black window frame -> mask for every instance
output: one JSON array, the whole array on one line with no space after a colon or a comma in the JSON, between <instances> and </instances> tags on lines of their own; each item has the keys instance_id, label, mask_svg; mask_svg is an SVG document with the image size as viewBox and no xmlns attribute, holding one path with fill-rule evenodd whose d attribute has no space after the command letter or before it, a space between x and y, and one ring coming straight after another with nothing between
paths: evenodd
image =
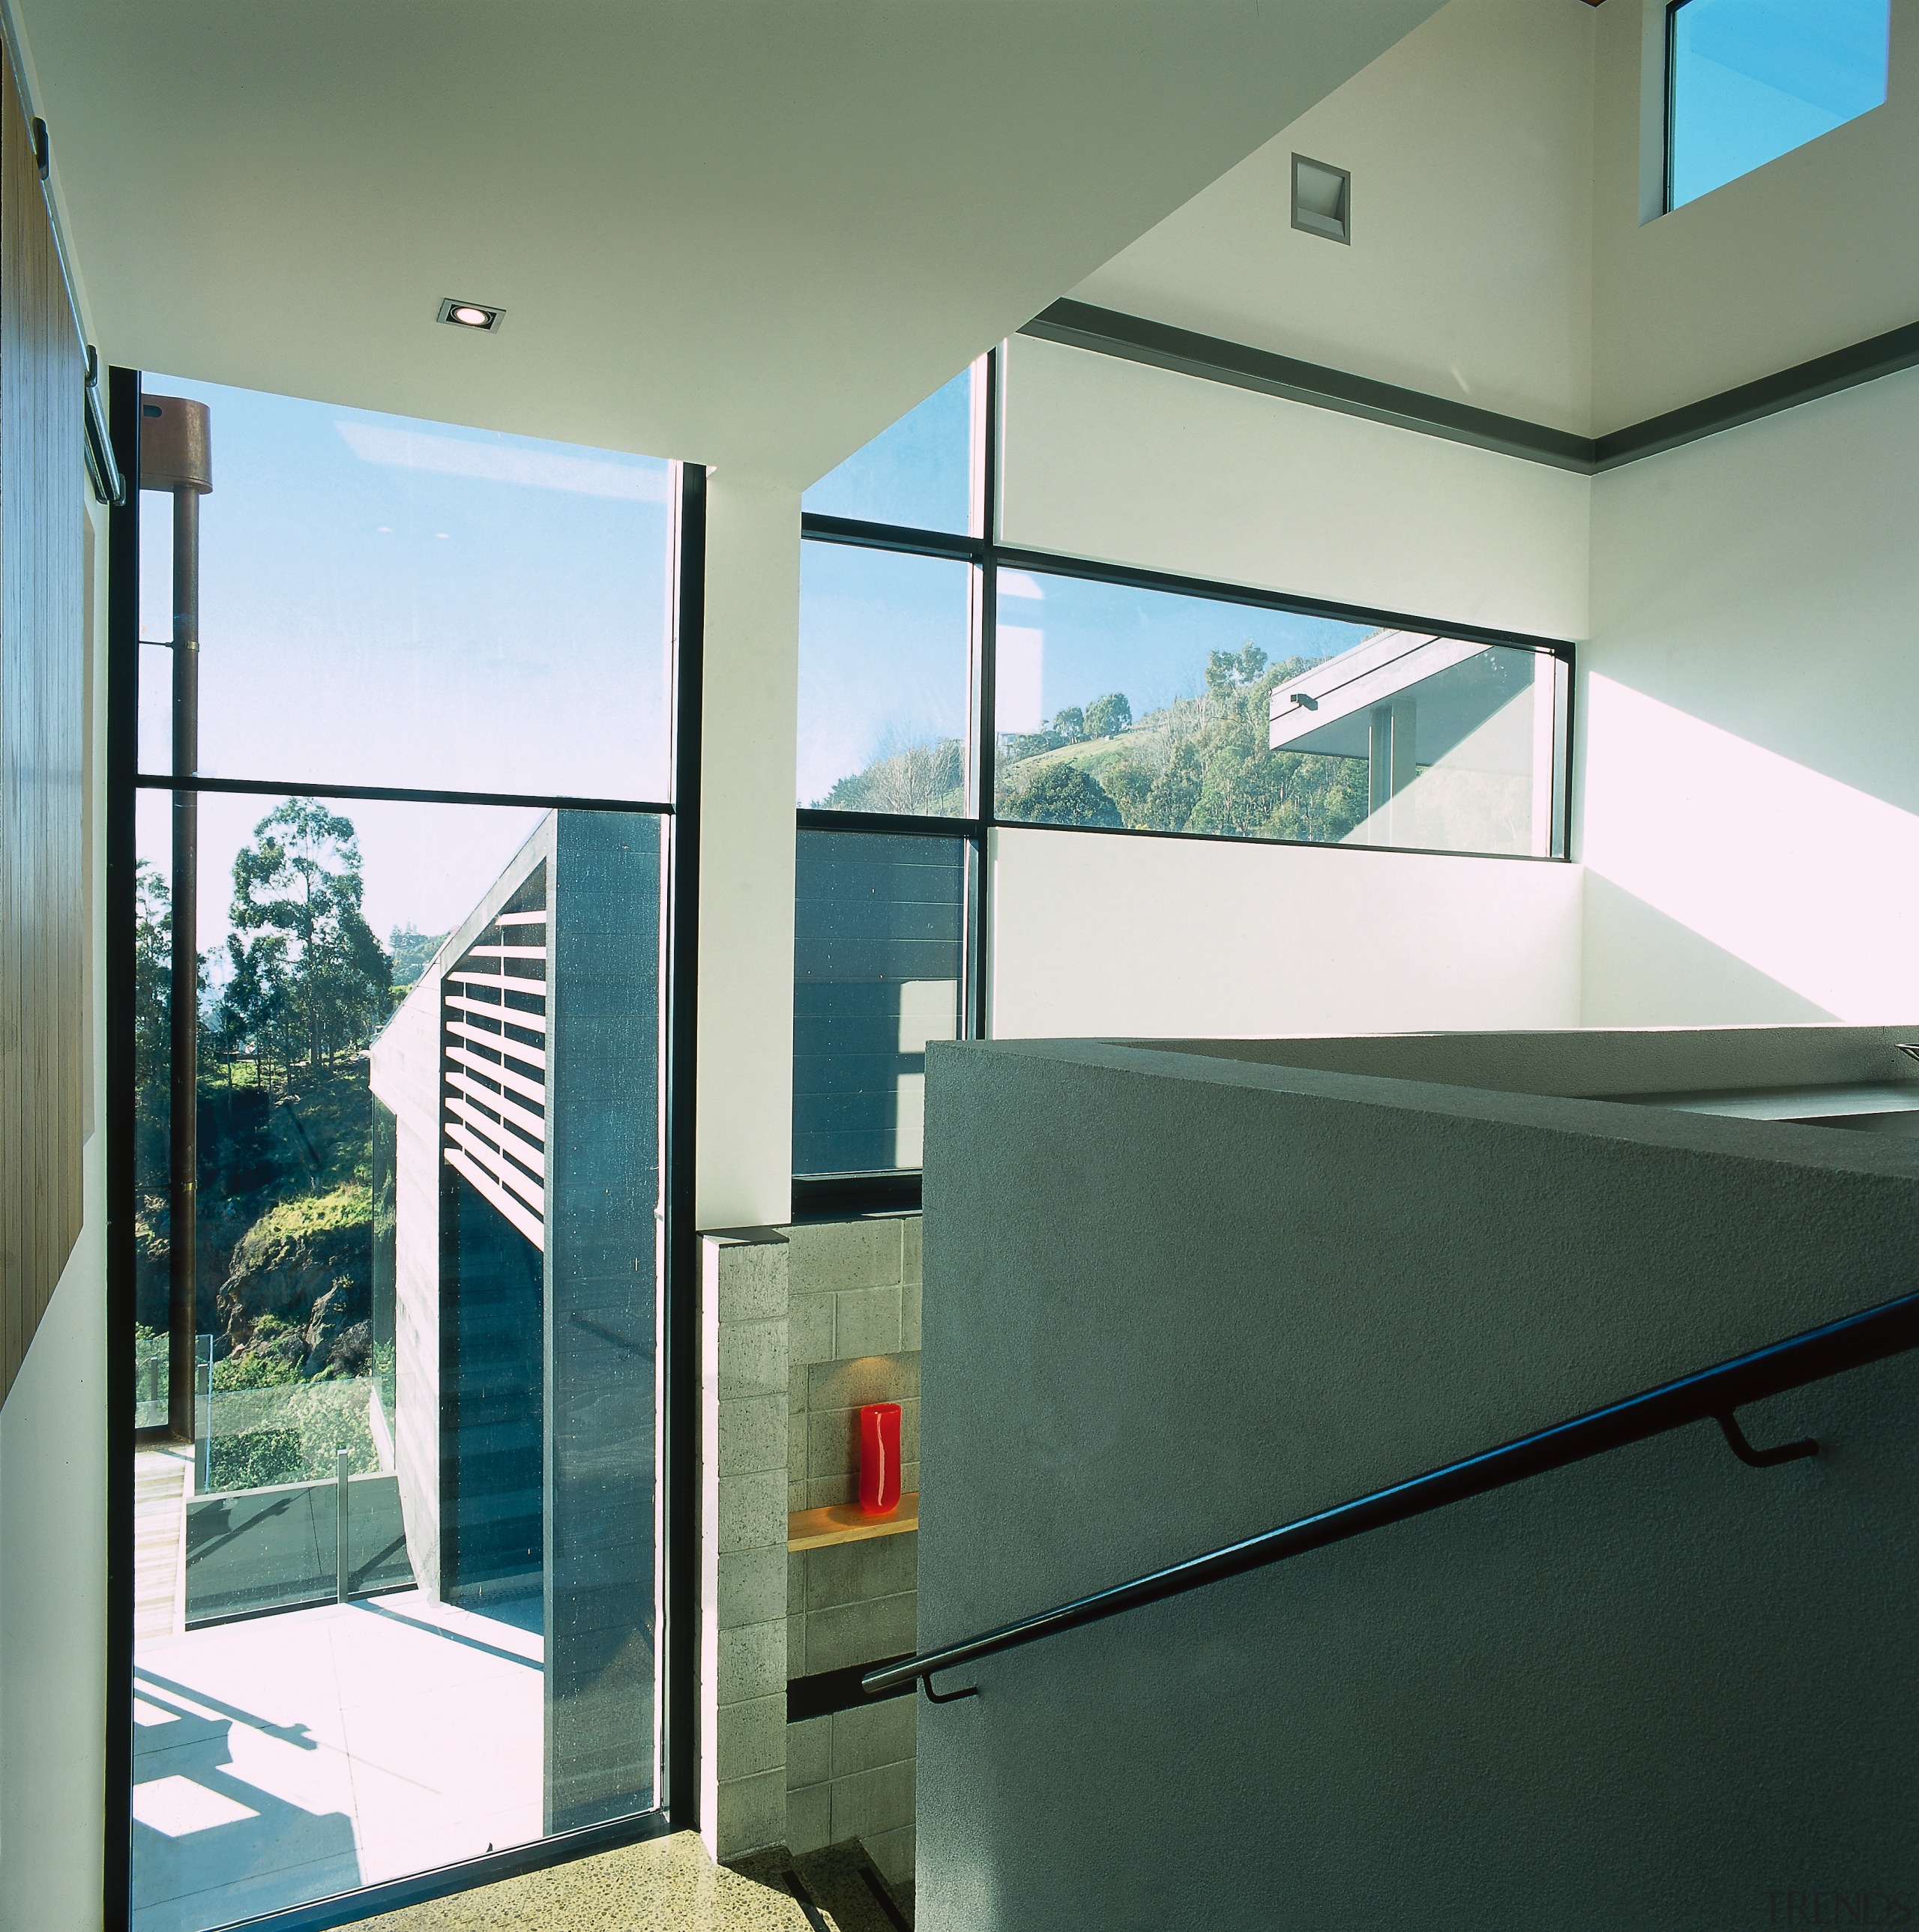
<instances>
[{"instance_id":1,"label":"black window frame","mask_svg":"<svg viewBox=\"0 0 1919 1932\"><path fill-rule=\"evenodd\" d=\"M1665 214L1674 212L1674 161L1676 129L1676 40L1677 16L1689 0L1667 0L1660 49L1664 65L1661 94L1663 106L1661 208Z\"/></svg>"},{"instance_id":2,"label":"black window frame","mask_svg":"<svg viewBox=\"0 0 1919 1932\"><path fill-rule=\"evenodd\" d=\"M801 541L967 562L976 572L970 701L968 790L974 811L957 818L863 813L797 807L797 832L841 830L916 837L942 835L967 841L972 858L965 954L963 1038L990 1038L991 834L1002 828L1099 837L1162 839L1539 863L1569 863L1575 716L1572 641L1440 620L1002 543L999 532L1004 346L982 357L986 392L969 532L943 532L801 511ZM1560 725L1554 851L1547 854L1484 854L1407 847L1330 845L1320 842L1136 828L1050 825L999 816L995 806L997 730L995 680L999 573L1002 568L1215 601L1247 608L1380 628L1415 629L1483 645L1516 647L1551 656L1567 668ZM920 1205L920 1174L915 1169L883 1173L793 1178L793 1210L796 1220L916 1209Z\"/></svg>"},{"instance_id":3,"label":"black window frame","mask_svg":"<svg viewBox=\"0 0 1919 1932\"><path fill-rule=\"evenodd\" d=\"M135 1429L134 1064L134 1039L137 797L142 790L314 797L626 813L659 819L667 834L661 1183L665 1247L660 1283L662 1360L656 1477L662 1508L656 1652L660 1675L655 1804L647 1810L232 1923L251 1932L319 1932L618 1847L699 1827L701 1256L695 1206L695 1071L707 471L677 460L671 466L670 796L658 800L194 777L191 782L139 770L140 490L138 483L143 372L115 366L109 374L110 441L127 489L109 514L107 639L106 856L107 1610L103 1919L107 1932L126 1932L131 1923L134 1617L134 1454L143 1442L171 1438L167 1428Z\"/></svg>"}]
</instances>

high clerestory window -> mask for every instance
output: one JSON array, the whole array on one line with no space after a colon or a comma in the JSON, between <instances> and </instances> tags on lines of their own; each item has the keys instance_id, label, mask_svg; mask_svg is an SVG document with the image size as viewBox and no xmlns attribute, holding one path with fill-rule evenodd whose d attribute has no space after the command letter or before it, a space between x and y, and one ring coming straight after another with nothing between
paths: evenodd
<instances>
[{"instance_id":1,"label":"high clerestory window","mask_svg":"<svg viewBox=\"0 0 1919 1932\"><path fill-rule=\"evenodd\" d=\"M1668 11L1667 208L1674 209L1821 136L1884 102L1888 86L1890 0L1674 0Z\"/></svg>"},{"instance_id":2,"label":"high clerestory window","mask_svg":"<svg viewBox=\"0 0 1919 1932\"><path fill-rule=\"evenodd\" d=\"M796 1210L910 1202L917 1198L926 1046L990 1032L991 844L997 827L1549 858L1563 856L1568 647L1005 545L997 538L999 356L982 358L807 492L803 500L800 652L794 1137Z\"/></svg>"}]
</instances>

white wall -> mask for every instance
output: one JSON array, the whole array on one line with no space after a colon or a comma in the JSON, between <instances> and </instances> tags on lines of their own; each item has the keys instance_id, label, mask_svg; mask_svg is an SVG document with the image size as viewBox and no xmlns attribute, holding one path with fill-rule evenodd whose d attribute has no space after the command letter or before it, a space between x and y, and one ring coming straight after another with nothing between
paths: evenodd
<instances>
[{"instance_id":1,"label":"white wall","mask_svg":"<svg viewBox=\"0 0 1919 1932\"><path fill-rule=\"evenodd\" d=\"M1584 1019L1605 1024L1831 1018L1896 1024L1919 1016L1919 372L1906 372L1605 475L1593 487L1593 634L1581 655L1584 794L1575 849L1587 869Z\"/></svg>"},{"instance_id":2,"label":"white wall","mask_svg":"<svg viewBox=\"0 0 1919 1932\"><path fill-rule=\"evenodd\" d=\"M1649 164L1656 155L1662 101L1656 64L1665 0L1617 0L1597 10L1593 200L1593 418L1599 434L1919 319L1919 0L1893 0L1889 98L1883 106L1670 214L1644 221Z\"/></svg>"},{"instance_id":3,"label":"white wall","mask_svg":"<svg viewBox=\"0 0 1919 1932\"><path fill-rule=\"evenodd\" d=\"M791 489L716 472L709 481L703 738L695 1216L701 1228L782 1224L790 1217L799 540L799 496Z\"/></svg>"},{"instance_id":4,"label":"white wall","mask_svg":"<svg viewBox=\"0 0 1919 1932\"><path fill-rule=\"evenodd\" d=\"M100 1924L102 1891L107 1636L106 1341L104 1137L97 1132L86 1144L83 1229L0 1416L0 1926L7 1932L79 1932Z\"/></svg>"},{"instance_id":5,"label":"white wall","mask_svg":"<svg viewBox=\"0 0 1919 1932\"><path fill-rule=\"evenodd\" d=\"M1080 834L1068 831L1001 830L994 835L993 1032L996 1037L1249 1036L1290 1033L1572 1026L1578 1024L1581 885L1578 868L1551 862Z\"/></svg>"},{"instance_id":6,"label":"white wall","mask_svg":"<svg viewBox=\"0 0 1919 1932\"><path fill-rule=\"evenodd\" d=\"M1567 0L1455 0L1072 290L1077 298L1586 434L1590 405L1593 10ZM1346 247L1290 227L1290 160L1294 152L1352 171L1353 241Z\"/></svg>"},{"instance_id":7,"label":"white wall","mask_svg":"<svg viewBox=\"0 0 1919 1932\"><path fill-rule=\"evenodd\" d=\"M1429 617L1565 638L1585 631L1590 480L1535 464L1076 350L1021 338L1009 352L1002 526L1006 542ZM1579 1017L1579 886L1575 868L1554 863L1002 830L993 844L993 1029L1000 1036L1567 1025Z\"/></svg>"},{"instance_id":8,"label":"white wall","mask_svg":"<svg viewBox=\"0 0 1919 1932\"><path fill-rule=\"evenodd\" d=\"M107 1531L104 1157L104 1008L98 995L90 1003L90 1133L83 1150L84 1215L81 1233L0 1414L0 1932L83 1932L101 1923L104 1813ZM92 904L89 974L94 988L104 986L104 849L98 810L105 748L106 516L89 505L91 754L86 850Z\"/></svg>"},{"instance_id":9,"label":"white wall","mask_svg":"<svg viewBox=\"0 0 1919 1932\"><path fill-rule=\"evenodd\" d=\"M1589 478L1454 442L1024 337L1011 344L1007 375L1001 524L1005 542L1449 621L1569 639L1585 631Z\"/></svg>"}]
</instances>

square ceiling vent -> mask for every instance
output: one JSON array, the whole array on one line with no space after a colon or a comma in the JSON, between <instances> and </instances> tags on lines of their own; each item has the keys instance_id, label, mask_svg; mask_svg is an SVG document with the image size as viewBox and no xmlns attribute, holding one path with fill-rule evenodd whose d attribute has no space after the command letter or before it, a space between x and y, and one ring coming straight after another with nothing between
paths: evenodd
<instances>
[{"instance_id":1,"label":"square ceiling vent","mask_svg":"<svg viewBox=\"0 0 1919 1932\"><path fill-rule=\"evenodd\" d=\"M1294 153L1292 158L1292 226L1297 230L1346 244L1350 244L1350 172Z\"/></svg>"}]
</instances>

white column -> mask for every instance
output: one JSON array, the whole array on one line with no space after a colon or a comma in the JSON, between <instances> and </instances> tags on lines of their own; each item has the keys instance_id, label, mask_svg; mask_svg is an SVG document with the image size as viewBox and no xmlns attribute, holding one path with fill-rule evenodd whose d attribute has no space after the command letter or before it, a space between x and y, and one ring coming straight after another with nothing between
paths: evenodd
<instances>
[{"instance_id":1,"label":"white column","mask_svg":"<svg viewBox=\"0 0 1919 1932\"><path fill-rule=\"evenodd\" d=\"M767 1240L703 1243L701 1829L710 1852L724 1858L784 1838L787 1462L785 1245L769 1231L790 1218L799 546L799 496L791 490L716 472L709 482L702 770L695 1215L701 1229L767 1229Z\"/></svg>"},{"instance_id":2,"label":"white column","mask_svg":"<svg viewBox=\"0 0 1919 1932\"><path fill-rule=\"evenodd\" d=\"M796 490L716 472L709 482L701 821L695 1217L702 1228L784 1223L790 1213L799 507Z\"/></svg>"}]
</instances>

